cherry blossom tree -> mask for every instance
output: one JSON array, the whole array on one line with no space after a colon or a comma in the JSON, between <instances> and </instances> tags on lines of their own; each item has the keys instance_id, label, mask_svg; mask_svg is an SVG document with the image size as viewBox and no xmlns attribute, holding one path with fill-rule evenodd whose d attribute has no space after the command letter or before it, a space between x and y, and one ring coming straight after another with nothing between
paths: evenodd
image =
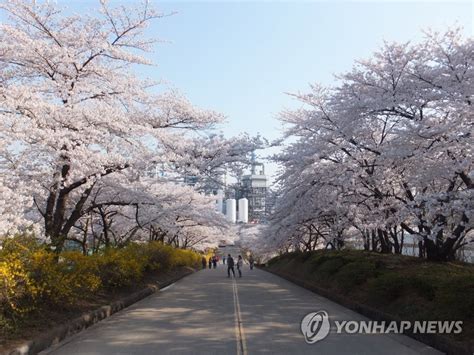
<instances>
[{"instance_id":1,"label":"cherry blossom tree","mask_svg":"<svg viewBox=\"0 0 474 355\"><path fill-rule=\"evenodd\" d=\"M461 36L459 30L451 30L442 34L428 33L425 41L419 44L388 43L370 59L358 62L352 71L339 76L340 83L337 87L326 89L316 85L311 87L311 93L293 95L304 104L300 110L282 112L282 120L288 126L284 139L293 140L276 159L284 166L279 179L281 188L280 202L273 218L275 225L269 231L278 231L277 245L281 246L293 242L307 249L314 248L315 234L324 239L342 240L353 235L353 230L358 230L366 247L383 252L402 252L405 233L419 240L420 255L433 260L453 260L457 250L473 240L469 235L473 229L472 138L474 74L473 64L474 42Z\"/></svg>"},{"instance_id":2,"label":"cherry blossom tree","mask_svg":"<svg viewBox=\"0 0 474 355\"><path fill-rule=\"evenodd\" d=\"M61 251L67 238L79 241L77 234L87 235L100 220L104 238L121 235L117 240L125 240L140 235L144 230L159 227L169 233L178 230L189 238L175 245L192 245L200 233L213 234L205 228L222 227L220 220L202 211L207 204L193 191L186 191L190 198L186 204L179 187L162 182L137 182L151 160L164 166L182 175L186 168L199 177L211 176L219 168L243 160L256 145L248 136L230 140L208 133L224 120L221 114L195 107L183 96L173 89L157 94L150 90L154 83L139 78L135 73L137 66L153 64L142 54L151 50L155 40L144 37L143 32L150 22L163 17L146 2L135 8L120 7L112 8L103 0L98 13L89 15L66 15L61 8L49 2L40 3L9 0L0 5L9 18L0 28L0 160L2 199L2 231L9 231L20 222L36 226L42 221L42 231L55 250Z\"/></svg>"}]
</instances>

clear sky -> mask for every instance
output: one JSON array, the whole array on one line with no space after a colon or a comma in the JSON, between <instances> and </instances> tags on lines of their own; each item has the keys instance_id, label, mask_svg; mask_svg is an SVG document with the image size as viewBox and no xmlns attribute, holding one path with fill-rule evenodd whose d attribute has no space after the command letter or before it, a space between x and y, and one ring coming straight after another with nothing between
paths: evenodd
<instances>
[{"instance_id":1,"label":"clear sky","mask_svg":"<svg viewBox=\"0 0 474 355\"><path fill-rule=\"evenodd\" d=\"M244 131L254 134L260 132L263 136L273 139L279 136L279 123L275 116L285 107L294 107L298 104L284 93L308 90L308 84L316 82L329 85L334 84L334 74L350 69L355 60L367 57L385 41L415 41L423 37L422 30L430 27L439 30L455 24L463 26L467 35L473 35L473 1L420 2L354 1L350 2L334 1L279 2L275 1L245 2L180 2L156 3L164 12L177 11L176 15L161 20L153 28L157 35L171 43L158 46L155 58L160 65L157 71L150 74L169 80L188 95L194 103L221 111L229 118L223 132L229 135ZM267 170L275 172L275 166L269 166Z\"/></svg>"},{"instance_id":2,"label":"clear sky","mask_svg":"<svg viewBox=\"0 0 474 355\"><path fill-rule=\"evenodd\" d=\"M154 1L156 7L165 12L177 11L175 15L163 18L155 23L149 32L168 42L158 45L153 56L159 67L143 69L143 74L153 78L166 80L185 93L194 104L222 112L229 118L227 124L222 128L226 135L234 135L240 132L259 133L270 139L279 137L279 123L275 117L283 108L298 105L284 92L306 91L309 83L317 82L327 85L334 83L334 74L350 69L355 60L369 57L384 41L416 41L422 37L422 29L431 28L441 30L455 24L463 26L467 35L474 35L473 15L474 11L473 1L334 1L267 1L251 2L247 1L169 2ZM77 12L88 11L96 1L57 1ZM273 164L268 170L275 171Z\"/></svg>"}]
</instances>

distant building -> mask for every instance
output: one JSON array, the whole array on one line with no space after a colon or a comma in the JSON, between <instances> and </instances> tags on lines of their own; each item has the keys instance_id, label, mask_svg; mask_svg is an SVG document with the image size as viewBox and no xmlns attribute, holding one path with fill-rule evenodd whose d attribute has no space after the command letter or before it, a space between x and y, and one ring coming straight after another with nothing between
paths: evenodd
<instances>
[{"instance_id":1,"label":"distant building","mask_svg":"<svg viewBox=\"0 0 474 355\"><path fill-rule=\"evenodd\" d=\"M269 216L274 210L277 198L277 192L269 188L267 190L265 203L266 211L266 216Z\"/></svg>"},{"instance_id":2,"label":"distant building","mask_svg":"<svg viewBox=\"0 0 474 355\"><path fill-rule=\"evenodd\" d=\"M260 223L265 222L273 205L270 191L268 187L268 179L265 173L265 169L264 164L256 161L254 153L253 155L250 170L250 174L240 176L237 182L227 186L226 172L222 169L215 177L208 179L203 179L191 173L185 173L174 171L172 166L167 168L163 163L150 162L143 173L144 177L172 182L197 188L202 194L215 197L215 210L227 216L230 221L244 223ZM245 197L247 201L242 201ZM229 200L234 200L231 204ZM228 207L232 207L230 211Z\"/></svg>"},{"instance_id":3,"label":"distant building","mask_svg":"<svg viewBox=\"0 0 474 355\"><path fill-rule=\"evenodd\" d=\"M197 176L193 175L184 175L183 179L183 183L186 185L190 186L194 186L193 187L198 183L199 179Z\"/></svg>"},{"instance_id":4,"label":"distant building","mask_svg":"<svg viewBox=\"0 0 474 355\"><path fill-rule=\"evenodd\" d=\"M260 223L266 219L267 213L266 203L268 186L268 179L264 172L264 163L257 163L255 160L255 156L253 156L251 170L251 174L242 176L238 185L236 193L236 198L247 198L248 202L248 218L250 223Z\"/></svg>"}]
</instances>

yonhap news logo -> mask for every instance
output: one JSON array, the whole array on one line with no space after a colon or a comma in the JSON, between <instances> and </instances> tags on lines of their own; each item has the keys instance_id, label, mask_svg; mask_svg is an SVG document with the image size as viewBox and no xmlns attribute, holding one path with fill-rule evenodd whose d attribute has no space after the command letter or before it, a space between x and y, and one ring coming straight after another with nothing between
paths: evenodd
<instances>
[{"instance_id":1,"label":"yonhap news logo","mask_svg":"<svg viewBox=\"0 0 474 355\"><path fill-rule=\"evenodd\" d=\"M334 334L402 334L406 332L410 332L416 334L458 334L462 332L463 321L402 321L398 322L394 321L373 321L369 320L357 321L351 320L349 321L346 320L342 321L334 321ZM331 328L331 323L328 313L323 310L315 312L311 312L304 317L301 322L301 332L303 333L305 340L308 344L313 344L324 339L329 335Z\"/></svg>"},{"instance_id":2,"label":"yonhap news logo","mask_svg":"<svg viewBox=\"0 0 474 355\"><path fill-rule=\"evenodd\" d=\"M303 319L301 323L301 330L305 338L305 340L308 344L312 344L319 341L324 339L329 333L330 329L330 325L328 313L322 310L321 311L309 313Z\"/></svg>"}]
</instances>

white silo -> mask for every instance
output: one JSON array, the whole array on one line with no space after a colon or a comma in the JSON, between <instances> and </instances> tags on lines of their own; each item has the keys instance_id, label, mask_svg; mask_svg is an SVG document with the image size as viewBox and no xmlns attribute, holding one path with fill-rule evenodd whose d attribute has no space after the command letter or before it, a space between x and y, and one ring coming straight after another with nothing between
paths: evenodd
<instances>
[{"instance_id":1,"label":"white silo","mask_svg":"<svg viewBox=\"0 0 474 355\"><path fill-rule=\"evenodd\" d=\"M227 199L226 202L226 219L232 223L236 223L236 200L234 199Z\"/></svg>"},{"instance_id":2,"label":"white silo","mask_svg":"<svg viewBox=\"0 0 474 355\"><path fill-rule=\"evenodd\" d=\"M246 223L248 223L248 202L247 198L240 198L238 202L238 218L239 222Z\"/></svg>"}]
</instances>

